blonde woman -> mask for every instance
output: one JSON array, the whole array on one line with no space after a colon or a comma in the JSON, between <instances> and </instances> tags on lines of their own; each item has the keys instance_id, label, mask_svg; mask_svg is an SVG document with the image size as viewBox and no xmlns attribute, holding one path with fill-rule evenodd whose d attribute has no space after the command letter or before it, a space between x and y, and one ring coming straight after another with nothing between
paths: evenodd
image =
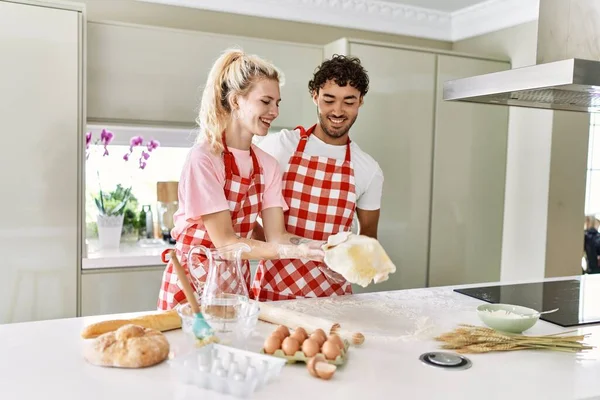
<instances>
[{"instance_id":1,"label":"blonde woman","mask_svg":"<svg viewBox=\"0 0 600 400\"><path fill-rule=\"evenodd\" d=\"M253 135L264 136L279 113L280 92L283 76L273 65L254 55L250 55L238 50L228 50L217 59L209 74L203 94L197 121L200 131L196 143L189 152L180 177L178 195L179 207L174 216L174 227L171 233L176 242L176 253L186 271L193 268L193 275L203 282L208 272L208 263L204 257L189 262L186 255L192 247L200 245L213 249L236 243L246 243L251 250L243 254L244 262L242 270L248 289L250 284L250 271L248 259L286 259L295 258L323 260L322 243L291 235L285 230L284 213L288 208L282 196L282 177L276 159L252 144ZM167 310L186 300L170 261L164 272L158 302L158 309ZM266 242L250 239L259 214L262 218Z\"/></svg>"}]
</instances>

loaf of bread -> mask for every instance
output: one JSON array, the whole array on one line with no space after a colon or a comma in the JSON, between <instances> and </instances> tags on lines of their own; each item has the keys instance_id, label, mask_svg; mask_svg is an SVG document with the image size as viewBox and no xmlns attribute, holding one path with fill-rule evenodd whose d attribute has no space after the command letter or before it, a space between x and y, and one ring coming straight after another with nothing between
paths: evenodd
<instances>
[{"instance_id":1,"label":"loaf of bread","mask_svg":"<svg viewBox=\"0 0 600 400\"><path fill-rule=\"evenodd\" d=\"M121 327L129 324L138 325L142 327L156 330L162 332L181 328L181 319L175 310L169 310L137 317L131 319L115 320L109 320L91 324L91 325L85 327L81 333L81 337L85 339L95 338L105 333L115 331Z\"/></svg>"},{"instance_id":2,"label":"loaf of bread","mask_svg":"<svg viewBox=\"0 0 600 400\"><path fill-rule=\"evenodd\" d=\"M97 366L127 368L142 368L151 366L159 363L165 360L168 356L170 349L169 343L163 333L156 330L130 324L120 327L116 331L106 333L98 337L84 347L84 358L90 363Z\"/></svg>"}]
</instances>

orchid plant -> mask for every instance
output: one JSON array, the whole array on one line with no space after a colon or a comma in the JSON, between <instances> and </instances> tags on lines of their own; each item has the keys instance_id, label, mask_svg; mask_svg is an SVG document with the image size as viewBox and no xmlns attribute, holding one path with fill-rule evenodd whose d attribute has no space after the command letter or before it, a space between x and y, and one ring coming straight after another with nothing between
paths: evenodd
<instances>
[{"instance_id":1,"label":"orchid plant","mask_svg":"<svg viewBox=\"0 0 600 400\"><path fill-rule=\"evenodd\" d=\"M117 198L113 198L112 194L106 194L100 186L99 194L94 200L100 214L106 216L117 216L123 214L128 202L131 197L131 187L114 192L119 194ZM137 160L138 169L144 170L152 152L156 150L161 144L155 140L149 140L144 146L144 138L141 136L134 136L130 138L129 151L123 155L123 161L128 162L136 149L140 149L140 154ZM92 132L86 132L86 161L90 157L92 145L101 145L103 148L102 158L110 155L108 147L114 138L114 134L104 128L100 133L100 137L94 141ZM99 171L96 171L99 179Z\"/></svg>"}]
</instances>

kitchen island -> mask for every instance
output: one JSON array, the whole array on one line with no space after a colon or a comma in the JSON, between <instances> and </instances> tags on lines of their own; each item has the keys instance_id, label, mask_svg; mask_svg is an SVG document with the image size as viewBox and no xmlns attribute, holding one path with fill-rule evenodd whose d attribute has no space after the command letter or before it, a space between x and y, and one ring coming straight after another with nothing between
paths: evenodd
<instances>
[{"instance_id":1,"label":"kitchen island","mask_svg":"<svg viewBox=\"0 0 600 400\"><path fill-rule=\"evenodd\" d=\"M482 301L454 292L451 287L442 287L363 294L343 297L282 302L279 306L337 321L346 329L363 332L366 339L362 346L350 348L346 365L339 368L331 380L325 381L310 376L304 364L286 365L279 379L256 392L254 397L265 400L364 399L583 399L600 398L600 348L579 354L533 351L522 351L466 355L472 362L471 369L451 371L426 365L419 360L420 354L440 349L441 343L433 339L436 335L453 330L460 324L482 325L474 310ZM80 332L89 323L107 319L128 318L132 314L124 314L1 325L0 330L0 399L38 400L42 398L68 400L175 399L179 400L232 398L218 393L180 384L167 361L151 368L132 370L99 367L88 364L81 355L85 340L81 339ZM600 346L600 325L590 325L567 329L541 320L525 334L537 335L576 330L580 334L590 333L585 343ZM171 357L175 357L189 347L189 340L180 330L165 333L171 345ZM249 348L259 351L264 337L274 329L273 325L259 322L256 332L248 343Z\"/></svg>"}]
</instances>

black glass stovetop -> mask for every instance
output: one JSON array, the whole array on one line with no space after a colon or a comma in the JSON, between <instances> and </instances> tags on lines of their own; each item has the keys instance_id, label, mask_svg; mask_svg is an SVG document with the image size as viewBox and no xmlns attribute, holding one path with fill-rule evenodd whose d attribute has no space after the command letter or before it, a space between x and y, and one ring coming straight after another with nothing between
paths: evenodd
<instances>
[{"instance_id":1,"label":"black glass stovetop","mask_svg":"<svg viewBox=\"0 0 600 400\"><path fill-rule=\"evenodd\" d=\"M584 275L577 279L572 279L531 283L502 285L459 289L453 291L490 303L500 303L518 305L542 311L558 308L560 309L556 312L539 316L542 320L566 327L596 323L600 322L600 274L595 275Z\"/></svg>"}]
</instances>

